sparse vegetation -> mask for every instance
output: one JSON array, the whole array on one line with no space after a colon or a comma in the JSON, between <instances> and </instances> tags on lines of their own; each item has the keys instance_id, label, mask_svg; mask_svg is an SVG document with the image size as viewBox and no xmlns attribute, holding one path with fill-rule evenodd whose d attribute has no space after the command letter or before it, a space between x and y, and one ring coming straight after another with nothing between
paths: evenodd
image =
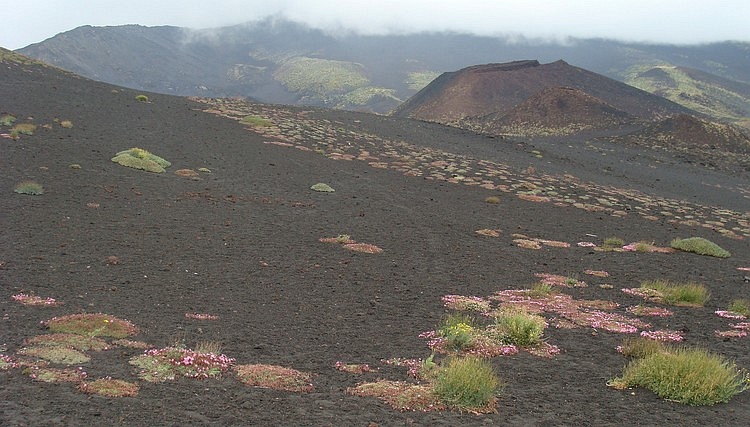
<instances>
[{"instance_id":1,"label":"sparse vegetation","mask_svg":"<svg viewBox=\"0 0 750 427\"><path fill-rule=\"evenodd\" d=\"M706 239L698 237L690 237L692 238L680 239L676 239L671 242L671 248L693 253L721 258L727 258L731 256L730 253L716 244Z\"/></svg>"},{"instance_id":2,"label":"sparse vegetation","mask_svg":"<svg viewBox=\"0 0 750 427\"><path fill-rule=\"evenodd\" d=\"M247 385L251 386L296 392L309 392L313 390L312 378L312 374L306 373L289 368L274 365L254 364L249 365L240 365L235 368L238 376L241 381Z\"/></svg>"},{"instance_id":3,"label":"sparse vegetation","mask_svg":"<svg viewBox=\"0 0 750 427\"><path fill-rule=\"evenodd\" d=\"M618 237L609 237L604 239L603 245L602 247L606 249L620 249L625 244L624 240Z\"/></svg>"},{"instance_id":4,"label":"sparse vegetation","mask_svg":"<svg viewBox=\"0 0 750 427\"><path fill-rule=\"evenodd\" d=\"M148 95L140 94L135 96L135 99L140 102L148 103L149 101Z\"/></svg>"},{"instance_id":5,"label":"sparse vegetation","mask_svg":"<svg viewBox=\"0 0 750 427\"><path fill-rule=\"evenodd\" d=\"M106 314L98 313L91 314L76 314L56 317L42 323L52 332L77 334L92 337L101 337L124 338L134 335L138 332L138 328L130 322Z\"/></svg>"},{"instance_id":6,"label":"sparse vegetation","mask_svg":"<svg viewBox=\"0 0 750 427\"><path fill-rule=\"evenodd\" d=\"M63 128L68 129L73 128L73 124L72 121L68 120L63 120L61 121L60 122L60 126Z\"/></svg>"},{"instance_id":7,"label":"sparse vegetation","mask_svg":"<svg viewBox=\"0 0 750 427\"><path fill-rule=\"evenodd\" d=\"M35 181L27 180L28 181L23 181L17 184L14 188L14 192L19 194L32 195L40 195L44 193L44 190L42 185Z\"/></svg>"},{"instance_id":8,"label":"sparse vegetation","mask_svg":"<svg viewBox=\"0 0 750 427\"><path fill-rule=\"evenodd\" d=\"M56 364L71 365L76 365L85 363L89 361L90 357L78 350L71 348L60 346L52 346L40 345L38 346L26 347L19 350L18 354L26 356L30 356L40 358Z\"/></svg>"},{"instance_id":9,"label":"sparse vegetation","mask_svg":"<svg viewBox=\"0 0 750 427\"><path fill-rule=\"evenodd\" d=\"M201 379L218 378L234 364L234 359L230 358L225 355L212 352L202 352L179 347L167 347L159 349L148 349L141 355L131 358L129 363L139 368L139 377L150 382L162 382L175 379L179 377L185 377ZM206 343L207 349L216 350L217 343Z\"/></svg>"},{"instance_id":10,"label":"sparse vegetation","mask_svg":"<svg viewBox=\"0 0 750 427\"><path fill-rule=\"evenodd\" d=\"M632 361L624 368L622 376L612 380L608 384L619 389L637 386L647 388L663 398L680 403L692 405L710 405L729 402L730 398L750 387L750 379L746 373L738 369L735 364L719 356L702 349L677 348L669 351L646 351L644 356Z\"/></svg>"},{"instance_id":11,"label":"sparse vegetation","mask_svg":"<svg viewBox=\"0 0 750 427\"><path fill-rule=\"evenodd\" d=\"M94 394L106 397L132 397L137 395L140 387L136 384L122 380L106 377L91 381L85 381L80 383L77 388L80 391L87 394Z\"/></svg>"},{"instance_id":12,"label":"sparse vegetation","mask_svg":"<svg viewBox=\"0 0 750 427\"><path fill-rule=\"evenodd\" d=\"M454 409L471 412L490 412L494 410L497 394L503 389L503 384L497 376L488 360L473 356L450 358L445 365L440 367L434 378L434 392L441 402Z\"/></svg>"},{"instance_id":13,"label":"sparse vegetation","mask_svg":"<svg viewBox=\"0 0 750 427\"><path fill-rule=\"evenodd\" d=\"M497 196L487 196L484 201L489 204L496 204L500 203L500 198Z\"/></svg>"}]
</instances>

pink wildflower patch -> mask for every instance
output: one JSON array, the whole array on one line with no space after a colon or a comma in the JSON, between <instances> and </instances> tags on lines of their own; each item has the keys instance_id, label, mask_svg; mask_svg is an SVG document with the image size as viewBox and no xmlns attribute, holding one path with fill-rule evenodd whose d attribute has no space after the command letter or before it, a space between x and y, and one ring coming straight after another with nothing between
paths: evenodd
<instances>
[{"instance_id":1,"label":"pink wildflower patch","mask_svg":"<svg viewBox=\"0 0 750 427\"><path fill-rule=\"evenodd\" d=\"M737 320L743 320L747 319L747 317L739 313L731 312L733 311L722 310L718 310L714 313L720 317L725 318Z\"/></svg>"},{"instance_id":2,"label":"pink wildflower patch","mask_svg":"<svg viewBox=\"0 0 750 427\"><path fill-rule=\"evenodd\" d=\"M679 331L669 330L656 330L654 331L642 331L640 334L641 337L664 342L679 342L683 341L684 337L683 333Z\"/></svg>"},{"instance_id":3,"label":"pink wildflower patch","mask_svg":"<svg viewBox=\"0 0 750 427\"><path fill-rule=\"evenodd\" d=\"M19 366L17 359L16 359L12 356L0 354L0 371L3 371L16 368Z\"/></svg>"},{"instance_id":4,"label":"pink wildflower patch","mask_svg":"<svg viewBox=\"0 0 750 427\"><path fill-rule=\"evenodd\" d=\"M383 249L377 246L371 244L363 243L351 243L347 244L344 244L343 247L348 250L365 253L373 254L377 254L383 252Z\"/></svg>"},{"instance_id":5,"label":"pink wildflower patch","mask_svg":"<svg viewBox=\"0 0 750 427\"><path fill-rule=\"evenodd\" d=\"M12 295L11 298L16 301L24 305L29 306L57 306L63 304L53 298L44 298L37 296L20 293L21 294Z\"/></svg>"},{"instance_id":6,"label":"pink wildflower patch","mask_svg":"<svg viewBox=\"0 0 750 427\"><path fill-rule=\"evenodd\" d=\"M579 242L578 241L577 246L582 247L597 247L597 245L595 243L591 242Z\"/></svg>"},{"instance_id":7,"label":"pink wildflower patch","mask_svg":"<svg viewBox=\"0 0 750 427\"><path fill-rule=\"evenodd\" d=\"M535 276L541 278L541 283L546 284L551 286L570 287L586 287L587 285L585 282L572 278L564 276L552 274L544 273L536 273Z\"/></svg>"},{"instance_id":8,"label":"pink wildflower patch","mask_svg":"<svg viewBox=\"0 0 750 427\"><path fill-rule=\"evenodd\" d=\"M671 311L665 308L655 307L650 307L639 305L631 306L626 308L627 312L640 316L668 317L674 314Z\"/></svg>"},{"instance_id":9,"label":"pink wildflower patch","mask_svg":"<svg viewBox=\"0 0 750 427\"><path fill-rule=\"evenodd\" d=\"M185 313L185 317L190 319L203 320L218 320L220 316L204 313Z\"/></svg>"},{"instance_id":10,"label":"pink wildflower patch","mask_svg":"<svg viewBox=\"0 0 750 427\"><path fill-rule=\"evenodd\" d=\"M738 330L718 331L719 330L715 331L715 335L724 338L742 338L747 336L749 332L742 330Z\"/></svg>"},{"instance_id":11,"label":"pink wildflower patch","mask_svg":"<svg viewBox=\"0 0 750 427\"><path fill-rule=\"evenodd\" d=\"M741 271L745 271L750 272L750 267L738 267L737 270Z\"/></svg>"}]
</instances>

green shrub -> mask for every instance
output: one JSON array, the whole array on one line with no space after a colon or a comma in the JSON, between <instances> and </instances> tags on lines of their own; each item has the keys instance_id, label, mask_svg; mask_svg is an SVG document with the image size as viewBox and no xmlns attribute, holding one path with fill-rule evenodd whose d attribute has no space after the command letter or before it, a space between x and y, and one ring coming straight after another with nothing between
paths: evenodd
<instances>
[{"instance_id":1,"label":"green shrub","mask_svg":"<svg viewBox=\"0 0 750 427\"><path fill-rule=\"evenodd\" d=\"M672 283L668 281L660 280L653 280L651 281L646 281L641 284L641 288L657 291L661 296L662 302L672 305L697 306L703 306L709 298L709 292L705 285L697 283L686 283L682 284Z\"/></svg>"},{"instance_id":2,"label":"green shrub","mask_svg":"<svg viewBox=\"0 0 750 427\"><path fill-rule=\"evenodd\" d=\"M21 123L17 124L11 128L11 134L17 136L21 134L32 136L36 129L36 125L29 123Z\"/></svg>"},{"instance_id":3,"label":"green shrub","mask_svg":"<svg viewBox=\"0 0 750 427\"><path fill-rule=\"evenodd\" d=\"M627 337L620 346L620 352L627 357L638 358L642 358L654 353L664 352L668 350L667 346L663 342L656 340L640 337Z\"/></svg>"},{"instance_id":4,"label":"green shrub","mask_svg":"<svg viewBox=\"0 0 750 427\"><path fill-rule=\"evenodd\" d=\"M271 121L265 118L255 115L249 115L241 118L241 123L250 125L254 127L269 127L273 125Z\"/></svg>"},{"instance_id":5,"label":"green shrub","mask_svg":"<svg viewBox=\"0 0 750 427\"><path fill-rule=\"evenodd\" d=\"M15 123L16 119L17 118L11 115L4 115L0 117L0 125L5 126L11 126Z\"/></svg>"},{"instance_id":6,"label":"green shrub","mask_svg":"<svg viewBox=\"0 0 750 427\"><path fill-rule=\"evenodd\" d=\"M728 402L730 398L750 387L750 379L746 372L740 370L732 363L703 349L691 349L680 348L667 352L654 352L642 358L633 360L624 368L622 376L611 381L610 385L616 388L624 388L636 386L647 388L663 398L689 405L709 405Z\"/></svg>"},{"instance_id":7,"label":"green shrub","mask_svg":"<svg viewBox=\"0 0 750 427\"><path fill-rule=\"evenodd\" d=\"M44 193L44 190L42 185L34 181L24 181L17 184L14 188L14 192L19 194L34 195L40 195Z\"/></svg>"},{"instance_id":8,"label":"green shrub","mask_svg":"<svg viewBox=\"0 0 750 427\"><path fill-rule=\"evenodd\" d=\"M470 346L474 340L476 332L472 319L464 315L453 314L447 317L443 322L437 334L446 340L446 348L453 350L459 351Z\"/></svg>"},{"instance_id":9,"label":"green shrub","mask_svg":"<svg viewBox=\"0 0 750 427\"><path fill-rule=\"evenodd\" d=\"M494 327L499 339L506 344L512 344L518 346L532 346L541 343L543 333L546 323L543 317L520 310L509 310L501 312L496 318Z\"/></svg>"},{"instance_id":10,"label":"green shrub","mask_svg":"<svg viewBox=\"0 0 750 427\"><path fill-rule=\"evenodd\" d=\"M556 292L552 285L545 283L536 283L530 288L529 292L529 296L533 298L541 298L549 296L555 294Z\"/></svg>"},{"instance_id":11,"label":"green shrub","mask_svg":"<svg viewBox=\"0 0 750 427\"><path fill-rule=\"evenodd\" d=\"M723 258L727 258L731 256L729 252L712 242L706 239L698 237L691 237L693 238L681 239L676 239L671 242L671 247L675 249L698 254Z\"/></svg>"},{"instance_id":12,"label":"green shrub","mask_svg":"<svg viewBox=\"0 0 750 427\"><path fill-rule=\"evenodd\" d=\"M137 169L158 173L163 173L167 167L171 166L170 162L143 149L137 147L119 152L110 160L121 165Z\"/></svg>"},{"instance_id":13,"label":"green shrub","mask_svg":"<svg viewBox=\"0 0 750 427\"><path fill-rule=\"evenodd\" d=\"M740 314L747 317L750 316L750 300L746 299L735 299L729 304L728 311L735 313Z\"/></svg>"},{"instance_id":14,"label":"green shrub","mask_svg":"<svg viewBox=\"0 0 750 427\"><path fill-rule=\"evenodd\" d=\"M606 248L621 248L625 243L623 239L616 237L609 237L604 239L603 246Z\"/></svg>"},{"instance_id":15,"label":"green shrub","mask_svg":"<svg viewBox=\"0 0 750 427\"><path fill-rule=\"evenodd\" d=\"M60 122L60 126L64 128L69 129L73 127L73 125L72 121L68 120L64 120Z\"/></svg>"},{"instance_id":16,"label":"green shrub","mask_svg":"<svg viewBox=\"0 0 750 427\"><path fill-rule=\"evenodd\" d=\"M140 95L135 96L135 99L140 102L149 102L149 100L148 96L142 94L138 94Z\"/></svg>"},{"instance_id":17,"label":"green shrub","mask_svg":"<svg viewBox=\"0 0 750 427\"><path fill-rule=\"evenodd\" d=\"M483 409L494 405L498 393L504 386L495 373L489 361L473 356L467 357L450 359L445 365L439 368L434 380L434 392L441 402L452 408L469 411Z\"/></svg>"}]
</instances>

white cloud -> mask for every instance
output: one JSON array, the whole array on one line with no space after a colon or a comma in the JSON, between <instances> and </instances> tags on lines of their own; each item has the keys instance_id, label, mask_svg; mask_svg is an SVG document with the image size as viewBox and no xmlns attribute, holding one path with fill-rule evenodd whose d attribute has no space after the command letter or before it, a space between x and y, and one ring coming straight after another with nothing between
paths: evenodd
<instances>
[{"instance_id":1,"label":"white cloud","mask_svg":"<svg viewBox=\"0 0 750 427\"><path fill-rule=\"evenodd\" d=\"M599 37L636 41L687 43L733 40L750 41L747 19L750 15L750 3L745 0L626 0L526 0L522 1L482 0L367 0L279 0L216 0L212 1L176 0L99 0L95 2L79 0L56 1L40 0L27 0L4 10L9 13L0 29L0 47L19 48L81 25L116 25L136 23L146 25L172 25L196 28L209 28L242 23L277 14L321 28L330 29L352 29L367 34L400 33L449 30L487 35L500 34L520 34L530 38Z\"/></svg>"}]
</instances>

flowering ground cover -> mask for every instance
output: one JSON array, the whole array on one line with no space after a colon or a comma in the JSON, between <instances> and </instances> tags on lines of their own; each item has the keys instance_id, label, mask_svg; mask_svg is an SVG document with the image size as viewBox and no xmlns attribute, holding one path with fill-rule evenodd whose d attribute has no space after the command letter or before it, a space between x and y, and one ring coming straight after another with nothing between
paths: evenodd
<instances>
[{"instance_id":1,"label":"flowering ground cover","mask_svg":"<svg viewBox=\"0 0 750 427\"><path fill-rule=\"evenodd\" d=\"M748 177L704 170L698 176L688 163L631 147L608 146L600 141L491 139L431 124L363 114L250 104L237 100L199 102L149 93L149 103L135 101L136 92L59 75L51 69L24 70L2 64L1 109L18 117L33 117L38 130L17 140L1 138L6 186L0 197L4 210L0 281L5 291L0 308L0 425L95 425L107 419L138 425L676 425L743 425L750 416L749 392L708 409L667 402L644 388L612 389L605 382L621 374L625 359L616 349L625 337L682 338L678 345L709 348L748 369L748 320L718 315L738 299L748 297ZM448 315L459 310L477 318L476 329L492 324L491 313L502 308L522 308L545 318L543 342L560 350L551 358L524 350L486 358L504 385L491 411L477 415L440 406L416 372L428 359L439 366L452 356L432 350L420 334L437 329ZM703 307L673 306L621 292L653 279L706 284L711 297ZM599 251L608 236L665 247L677 236L702 236L732 253L725 259L680 252ZM205 168L198 181L122 167L110 161L111 154L135 144L170 159L175 170ZM12 192L14 184L28 178L43 184L45 192L32 198ZM150 382L131 360L161 362L162 382ZM215 341L221 349L215 360L183 344ZM384 249L377 254L346 250L352 238ZM397 409L403 391L430 411ZM75 117L74 128L42 127L57 117ZM268 121L268 126L250 128L238 121L251 114ZM65 304L23 304L21 294ZM327 182L336 192L315 192L310 185ZM621 175L602 172L621 163L629 170ZM538 251L518 246L513 239L524 239ZM51 347L62 359L46 360ZM380 382L380 390L357 387ZM545 151L540 161L530 151ZM497 204L484 200L499 195Z\"/></svg>"}]
</instances>

